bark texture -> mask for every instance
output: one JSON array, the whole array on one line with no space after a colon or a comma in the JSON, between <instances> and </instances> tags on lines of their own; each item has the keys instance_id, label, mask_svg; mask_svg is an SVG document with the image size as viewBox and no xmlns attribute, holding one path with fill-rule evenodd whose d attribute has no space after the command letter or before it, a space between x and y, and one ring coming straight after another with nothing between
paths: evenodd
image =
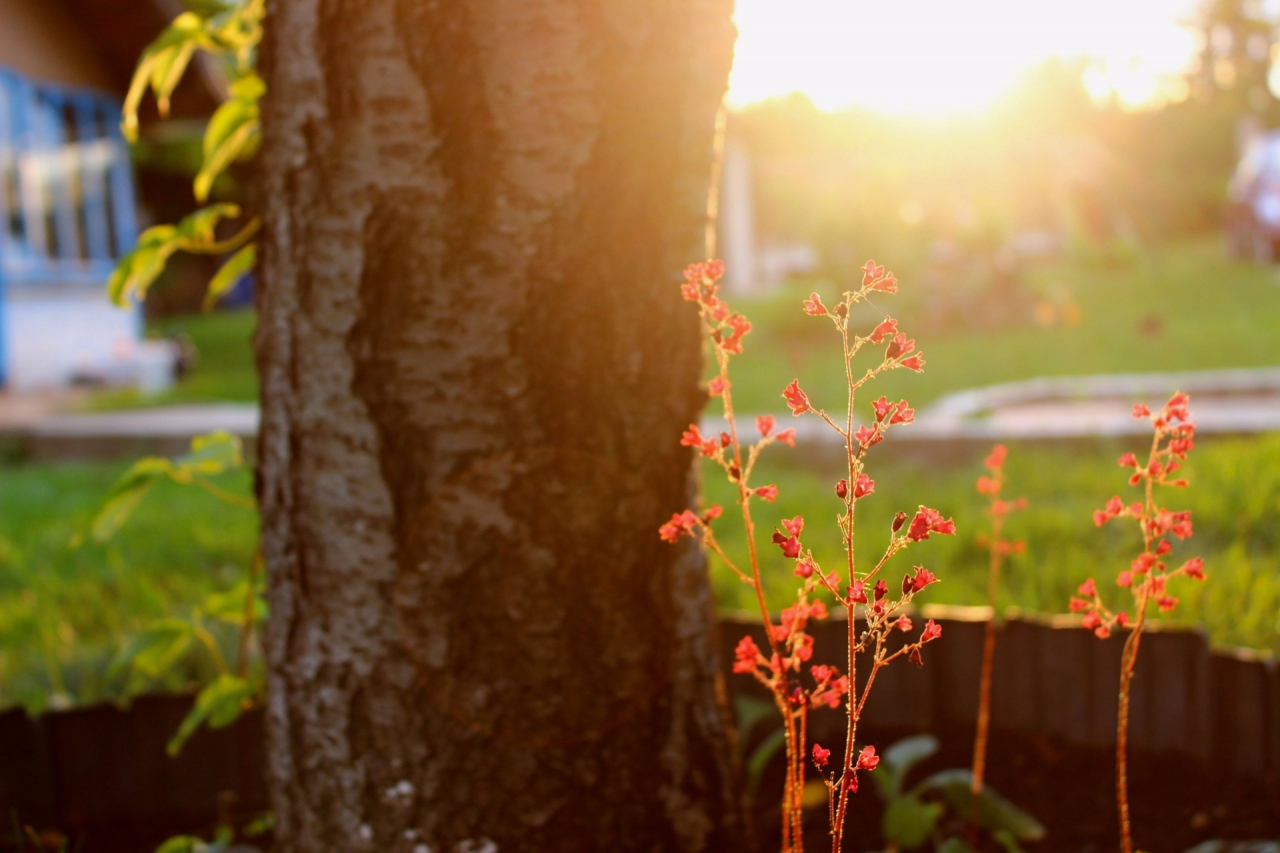
<instances>
[{"instance_id":1,"label":"bark texture","mask_svg":"<svg viewBox=\"0 0 1280 853\"><path fill-rule=\"evenodd\" d=\"M268 774L285 852L697 851L739 849L743 830L730 761L728 721L715 663L711 597L700 554L660 543L655 528L692 498L693 469L677 437L701 409L696 318L678 298L679 270L700 256L716 110L726 85L732 50L731 0L276 0L269 8L260 187L266 230L257 350L263 391L259 484L272 616L268 630Z\"/></svg>"}]
</instances>

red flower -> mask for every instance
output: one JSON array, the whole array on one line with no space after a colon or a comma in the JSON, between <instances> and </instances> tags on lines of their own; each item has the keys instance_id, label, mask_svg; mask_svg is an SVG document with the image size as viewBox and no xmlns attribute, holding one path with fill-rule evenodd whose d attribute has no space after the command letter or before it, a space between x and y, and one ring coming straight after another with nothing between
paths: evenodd
<instances>
[{"instance_id":1,"label":"red flower","mask_svg":"<svg viewBox=\"0 0 1280 853\"><path fill-rule=\"evenodd\" d=\"M814 316L820 316L828 313L827 309L823 304L818 294L814 291L808 299L803 301L804 313Z\"/></svg>"},{"instance_id":2,"label":"red flower","mask_svg":"<svg viewBox=\"0 0 1280 853\"><path fill-rule=\"evenodd\" d=\"M1158 598L1156 602L1161 612L1169 612L1176 608L1179 600L1175 597L1165 595Z\"/></svg>"},{"instance_id":3,"label":"red flower","mask_svg":"<svg viewBox=\"0 0 1280 853\"><path fill-rule=\"evenodd\" d=\"M1007 454L1007 449L1005 445L1000 444L994 446L984 463L987 468L993 472L998 470L1003 467Z\"/></svg>"},{"instance_id":4,"label":"red flower","mask_svg":"<svg viewBox=\"0 0 1280 853\"><path fill-rule=\"evenodd\" d=\"M848 483L846 479L842 479L835 485L835 494L841 499L847 498L848 493Z\"/></svg>"},{"instance_id":5,"label":"red flower","mask_svg":"<svg viewBox=\"0 0 1280 853\"><path fill-rule=\"evenodd\" d=\"M888 414L894 409L894 405L888 401L886 397L882 396L872 404L875 411L877 422L883 421Z\"/></svg>"},{"instance_id":6,"label":"red flower","mask_svg":"<svg viewBox=\"0 0 1280 853\"><path fill-rule=\"evenodd\" d=\"M985 495L994 495L999 493L1001 487L999 481L991 478L984 475L979 477L977 480L976 486L979 493Z\"/></svg>"},{"instance_id":7,"label":"red flower","mask_svg":"<svg viewBox=\"0 0 1280 853\"><path fill-rule=\"evenodd\" d=\"M868 337L871 342L877 344L882 343L886 338L890 338L897 333L897 320L892 318L887 318L875 327Z\"/></svg>"},{"instance_id":8,"label":"red flower","mask_svg":"<svg viewBox=\"0 0 1280 853\"><path fill-rule=\"evenodd\" d=\"M869 745L862 750L858 757L856 765L857 769L870 771L875 769L880 760L876 753L874 746Z\"/></svg>"},{"instance_id":9,"label":"red flower","mask_svg":"<svg viewBox=\"0 0 1280 853\"><path fill-rule=\"evenodd\" d=\"M807 396L800 387L797 380L792 381L784 390L782 395L786 401L792 412L793 416L798 416L810 410L810 405Z\"/></svg>"},{"instance_id":10,"label":"red flower","mask_svg":"<svg viewBox=\"0 0 1280 853\"><path fill-rule=\"evenodd\" d=\"M929 538L929 533L936 533L944 535L954 534L956 529L953 519L944 519L938 511L921 506L912 520L906 536L913 541L919 541Z\"/></svg>"},{"instance_id":11,"label":"red flower","mask_svg":"<svg viewBox=\"0 0 1280 853\"><path fill-rule=\"evenodd\" d=\"M1140 403L1134 405L1132 412L1132 417L1136 418L1148 417L1151 413L1149 408L1144 404Z\"/></svg>"},{"instance_id":12,"label":"red flower","mask_svg":"<svg viewBox=\"0 0 1280 853\"><path fill-rule=\"evenodd\" d=\"M942 627L931 619L926 622L925 627L921 635L921 642L928 642L938 638L942 635Z\"/></svg>"},{"instance_id":13,"label":"red flower","mask_svg":"<svg viewBox=\"0 0 1280 853\"><path fill-rule=\"evenodd\" d=\"M896 621L895 626L903 632L909 632L913 626L912 620L906 616L902 616Z\"/></svg>"},{"instance_id":14,"label":"red flower","mask_svg":"<svg viewBox=\"0 0 1280 853\"><path fill-rule=\"evenodd\" d=\"M688 429L683 432L680 442L681 446L687 446L691 447L700 446L704 440L699 428L696 424L690 424Z\"/></svg>"},{"instance_id":15,"label":"red flower","mask_svg":"<svg viewBox=\"0 0 1280 853\"><path fill-rule=\"evenodd\" d=\"M818 743L813 744L812 756L814 764L820 769L827 766L830 754L830 750L822 748Z\"/></svg>"},{"instance_id":16,"label":"red flower","mask_svg":"<svg viewBox=\"0 0 1280 853\"><path fill-rule=\"evenodd\" d=\"M905 400L901 400L897 405L894 415L890 419L890 424L908 424L914 422L914 410L909 406Z\"/></svg>"},{"instance_id":17,"label":"red flower","mask_svg":"<svg viewBox=\"0 0 1280 853\"><path fill-rule=\"evenodd\" d=\"M900 365L916 372L922 372L923 367L926 363L921 354L917 354L903 360Z\"/></svg>"},{"instance_id":18,"label":"red flower","mask_svg":"<svg viewBox=\"0 0 1280 853\"><path fill-rule=\"evenodd\" d=\"M936 577L930 570L920 566L914 568L916 573L911 585L912 592L919 592L929 585L938 581Z\"/></svg>"},{"instance_id":19,"label":"red flower","mask_svg":"<svg viewBox=\"0 0 1280 853\"><path fill-rule=\"evenodd\" d=\"M778 495L778 490L775 484L769 484L769 485L758 487L752 491L755 495L769 502L774 502Z\"/></svg>"},{"instance_id":20,"label":"red flower","mask_svg":"<svg viewBox=\"0 0 1280 853\"><path fill-rule=\"evenodd\" d=\"M861 498L874 492L875 486L874 481L865 474L859 474L855 482L854 489L854 499Z\"/></svg>"},{"instance_id":21,"label":"red flower","mask_svg":"<svg viewBox=\"0 0 1280 853\"><path fill-rule=\"evenodd\" d=\"M1189 405L1189 396L1182 392L1177 392L1167 401L1161 412L1161 418L1167 422L1181 421L1190 422Z\"/></svg>"},{"instance_id":22,"label":"red flower","mask_svg":"<svg viewBox=\"0 0 1280 853\"><path fill-rule=\"evenodd\" d=\"M879 431L864 425L854 432L853 438L861 445L865 448L874 445L880 441L882 437L879 433Z\"/></svg>"},{"instance_id":23,"label":"red flower","mask_svg":"<svg viewBox=\"0 0 1280 853\"><path fill-rule=\"evenodd\" d=\"M885 271L883 267L872 260L868 260L862 268L863 276L863 286L869 286L883 277Z\"/></svg>"},{"instance_id":24,"label":"red flower","mask_svg":"<svg viewBox=\"0 0 1280 853\"><path fill-rule=\"evenodd\" d=\"M810 673L815 680L820 686L834 675L834 669L827 665L819 664L811 667Z\"/></svg>"},{"instance_id":25,"label":"red flower","mask_svg":"<svg viewBox=\"0 0 1280 853\"><path fill-rule=\"evenodd\" d=\"M865 583L860 580L856 580L851 584L849 594L850 600L856 603L867 603L868 599L867 597Z\"/></svg>"},{"instance_id":26,"label":"red flower","mask_svg":"<svg viewBox=\"0 0 1280 853\"><path fill-rule=\"evenodd\" d=\"M674 513L668 522L660 526L659 533L661 539L668 542L676 542L681 534L693 535L700 521L698 517L690 510L687 509L678 513Z\"/></svg>"},{"instance_id":27,"label":"red flower","mask_svg":"<svg viewBox=\"0 0 1280 853\"><path fill-rule=\"evenodd\" d=\"M1092 602L1087 601L1079 598L1071 597L1069 604L1069 610L1074 613L1082 612L1088 610L1093 606Z\"/></svg>"},{"instance_id":28,"label":"red flower","mask_svg":"<svg viewBox=\"0 0 1280 853\"><path fill-rule=\"evenodd\" d=\"M704 525L717 518L722 514L723 508L717 504L713 504L704 512L703 519Z\"/></svg>"},{"instance_id":29,"label":"red flower","mask_svg":"<svg viewBox=\"0 0 1280 853\"><path fill-rule=\"evenodd\" d=\"M793 571L794 574L804 579L811 577L816 568L812 560L807 557L799 559Z\"/></svg>"},{"instance_id":30,"label":"red flower","mask_svg":"<svg viewBox=\"0 0 1280 853\"><path fill-rule=\"evenodd\" d=\"M1157 563L1157 558L1154 554L1148 553L1144 553L1131 562L1131 567L1133 572L1137 574L1143 574L1149 571Z\"/></svg>"},{"instance_id":31,"label":"red flower","mask_svg":"<svg viewBox=\"0 0 1280 853\"><path fill-rule=\"evenodd\" d=\"M780 532L775 530L771 540L780 547L785 557L793 559L799 556L801 548L798 538L795 536L785 536Z\"/></svg>"},{"instance_id":32,"label":"red flower","mask_svg":"<svg viewBox=\"0 0 1280 853\"><path fill-rule=\"evenodd\" d=\"M756 417L756 425L759 432L762 436L767 437L776 426L775 418L771 415L761 415Z\"/></svg>"},{"instance_id":33,"label":"red flower","mask_svg":"<svg viewBox=\"0 0 1280 853\"><path fill-rule=\"evenodd\" d=\"M886 359L893 360L901 356L911 352L915 349L915 341L906 337L904 333L898 333L892 340L886 350Z\"/></svg>"},{"instance_id":34,"label":"red flower","mask_svg":"<svg viewBox=\"0 0 1280 853\"><path fill-rule=\"evenodd\" d=\"M882 279L871 285L871 289L888 293L894 293L898 291L897 280L893 274L889 273Z\"/></svg>"},{"instance_id":35,"label":"red flower","mask_svg":"<svg viewBox=\"0 0 1280 853\"><path fill-rule=\"evenodd\" d=\"M1180 567L1177 571L1197 580L1205 580L1205 575L1203 569L1203 562L1201 557L1196 557L1189 560Z\"/></svg>"},{"instance_id":36,"label":"red flower","mask_svg":"<svg viewBox=\"0 0 1280 853\"><path fill-rule=\"evenodd\" d=\"M698 281L687 281L681 285L681 293L683 298L687 301L698 301L700 297L700 287Z\"/></svg>"},{"instance_id":37,"label":"red flower","mask_svg":"<svg viewBox=\"0 0 1280 853\"><path fill-rule=\"evenodd\" d=\"M1133 453L1124 453L1118 460L1117 464L1122 467L1126 467L1137 468L1138 464L1136 457Z\"/></svg>"},{"instance_id":38,"label":"red flower","mask_svg":"<svg viewBox=\"0 0 1280 853\"><path fill-rule=\"evenodd\" d=\"M711 396L720 396L731 387L731 383L722 376L716 376L709 381L708 386L708 391Z\"/></svg>"},{"instance_id":39,"label":"red flower","mask_svg":"<svg viewBox=\"0 0 1280 853\"><path fill-rule=\"evenodd\" d=\"M735 662L733 668L734 673L750 673L764 660L752 636L747 635L740 640L735 649Z\"/></svg>"},{"instance_id":40,"label":"red flower","mask_svg":"<svg viewBox=\"0 0 1280 853\"><path fill-rule=\"evenodd\" d=\"M789 520L784 518L781 522L782 526L790 534L794 536L799 537L802 531L804 524L804 520L802 516L797 516Z\"/></svg>"},{"instance_id":41,"label":"red flower","mask_svg":"<svg viewBox=\"0 0 1280 853\"><path fill-rule=\"evenodd\" d=\"M1096 585L1093 578L1089 578L1078 587L1078 594L1089 598L1095 598L1097 595Z\"/></svg>"},{"instance_id":42,"label":"red flower","mask_svg":"<svg viewBox=\"0 0 1280 853\"><path fill-rule=\"evenodd\" d=\"M1131 587L1132 583L1132 572L1129 570L1125 570L1118 573L1116 582L1119 587L1126 588Z\"/></svg>"},{"instance_id":43,"label":"red flower","mask_svg":"<svg viewBox=\"0 0 1280 853\"><path fill-rule=\"evenodd\" d=\"M744 336L751 331L752 325L744 316L735 313L728 317L728 323L732 331L717 342L727 352L735 354L742 354L742 348L741 343Z\"/></svg>"},{"instance_id":44,"label":"red flower","mask_svg":"<svg viewBox=\"0 0 1280 853\"><path fill-rule=\"evenodd\" d=\"M704 275L713 281L717 280L723 276L724 272L724 261L719 259L708 260L704 265Z\"/></svg>"},{"instance_id":45,"label":"red flower","mask_svg":"<svg viewBox=\"0 0 1280 853\"><path fill-rule=\"evenodd\" d=\"M881 601L887 593L887 583L883 580L878 581L873 590L873 595L875 602Z\"/></svg>"},{"instance_id":46,"label":"red flower","mask_svg":"<svg viewBox=\"0 0 1280 853\"><path fill-rule=\"evenodd\" d=\"M787 444L789 446L794 447L795 445L796 430L793 428L788 428L777 433L775 439L780 442Z\"/></svg>"}]
</instances>

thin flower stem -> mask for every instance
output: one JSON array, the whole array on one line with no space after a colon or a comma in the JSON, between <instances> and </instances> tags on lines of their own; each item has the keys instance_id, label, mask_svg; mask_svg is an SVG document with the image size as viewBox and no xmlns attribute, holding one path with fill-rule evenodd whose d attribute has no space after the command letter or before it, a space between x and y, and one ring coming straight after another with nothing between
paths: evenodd
<instances>
[{"instance_id":1,"label":"thin flower stem","mask_svg":"<svg viewBox=\"0 0 1280 853\"><path fill-rule=\"evenodd\" d=\"M999 571L1001 564L1000 540L1003 524L1003 516L993 512L988 572L987 603L990 613L984 629L983 654L979 688L980 690L973 758L971 786L970 847L976 849L979 824L979 799L983 789L990 721L991 700L996 634L996 607ZM993 508L998 497L993 496Z\"/></svg>"}]
</instances>

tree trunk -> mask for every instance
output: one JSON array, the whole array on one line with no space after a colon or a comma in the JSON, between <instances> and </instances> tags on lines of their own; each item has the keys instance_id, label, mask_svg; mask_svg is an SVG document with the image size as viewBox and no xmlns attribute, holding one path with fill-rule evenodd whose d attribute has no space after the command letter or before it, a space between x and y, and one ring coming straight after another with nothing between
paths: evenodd
<instances>
[{"instance_id":1,"label":"tree trunk","mask_svg":"<svg viewBox=\"0 0 1280 853\"><path fill-rule=\"evenodd\" d=\"M678 297L679 269L700 257L715 120L732 55L731 0L275 0L268 11L260 193L266 229L257 351L264 403L259 463L263 547L269 568L268 773L283 851L438 852L739 850L744 834L729 748L731 733L714 654L712 601L701 554L659 542L658 524L691 501L695 476L678 436L703 405L696 317Z\"/></svg>"}]
</instances>

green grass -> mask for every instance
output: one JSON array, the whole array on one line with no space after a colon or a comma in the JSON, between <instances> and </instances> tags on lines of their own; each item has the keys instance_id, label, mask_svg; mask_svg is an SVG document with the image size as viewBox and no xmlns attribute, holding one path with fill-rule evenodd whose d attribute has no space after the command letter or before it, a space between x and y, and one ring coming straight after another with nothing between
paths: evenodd
<instances>
[{"instance_id":1,"label":"green grass","mask_svg":"<svg viewBox=\"0 0 1280 853\"><path fill-rule=\"evenodd\" d=\"M103 680L106 664L128 637L156 617L188 614L192 606L210 592L227 587L246 567L257 544L257 521L253 511L231 506L198 489L167 483L157 486L114 539L106 544L74 544L117 476L128 466L124 463L89 462L0 468L0 707L18 703L37 711L50 704L81 703L117 696L122 686ZM217 479L220 486L247 495L251 475L242 469Z\"/></svg>"},{"instance_id":2,"label":"green grass","mask_svg":"<svg viewBox=\"0 0 1280 853\"><path fill-rule=\"evenodd\" d=\"M1082 313L1077 325L1042 327L1030 322L997 331L972 330L927 335L913 318L922 315L929 287L916 281L903 281L900 294L875 298L875 307L900 319L900 326L919 343L928 363L922 375L900 369L875 381L872 396L905 397L918 407L956 390L1035 377L1100 373L1195 370L1280 364L1280 338L1275 321L1280 315L1280 289L1274 269L1224 260L1217 240L1202 240L1155 251L1125 267L1107 268L1067 260L1030 271L1027 284L1042 294L1069 292ZM838 295L835 284L798 283L764 299L731 299L731 305L751 318L756 328L746 340L746 353L732 362L735 404L743 412L785 411L780 395L784 386L797 376L816 406L842 407L845 393L837 338L827 322L802 314L799 301L814 288L831 304ZM869 328L880 318L869 314L861 318Z\"/></svg>"},{"instance_id":3,"label":"green grass","mask_svg":"<svg viewBox=\"0 0 1280 853\"><path fill-rule=\"evenodd\" d=\"M1204 624L1213 642L1280 651L1280 478L1280 434L1254 438L1203 440L1188 461L1189 490L1164 492L1169 507L1192 509L1196 533L1189 541L1175 544L1173 559L1203 555L1208 578L1203 584L1180 579L1172 592L1183 600L1175 615L1178 622ZM1114 586L1114 578L1141 546L1135 527L1115 522L1100 529L1093 525L1090 514L1114 494L1133 494L1115 460L1123 450L1143 450L1138 441L1102 442L1088 449L1024 445L1011 446L1007 468L1008 496L1027 496L1030 507L1009 520L1007 535L1027 541L1027 553L1013 557L1003 577L1000 605L1053 613L1065 612L1068 598L1086 577L1094 575L1108 600L1124 607L1127 591ZM927 504L954 518L960 531L955 537L931 537L895 559L888 577L891 585L914 564L927 565L944 580L921 597L922 603L985 604L986 555L974 545L974 537L986 528L985 502L973 488L982 460L946 467L916 459L893 459L877 464L874 452L867 472L876 480L876 492L858 502L858 561L864 567L883 552L894 512ZM781 517L806 516L805 542L826 569L843 568L844 558L834 524L840 505L832 486L842 475L839 462L826 471L790 463L787 447L771 449L752 478L755 483L777 482L781 494L776 504L753 503L771 600L780 606L793 596L798 582L768 536ZM746 543L731 503L733 496L721 473L708 467L703 474L707 499L728 508L716 529L735 564L746 565ZM755 606L749 589L713 557L712 575L718 602L725 609L750 611Z\"/></svg>"}]
</instances>

